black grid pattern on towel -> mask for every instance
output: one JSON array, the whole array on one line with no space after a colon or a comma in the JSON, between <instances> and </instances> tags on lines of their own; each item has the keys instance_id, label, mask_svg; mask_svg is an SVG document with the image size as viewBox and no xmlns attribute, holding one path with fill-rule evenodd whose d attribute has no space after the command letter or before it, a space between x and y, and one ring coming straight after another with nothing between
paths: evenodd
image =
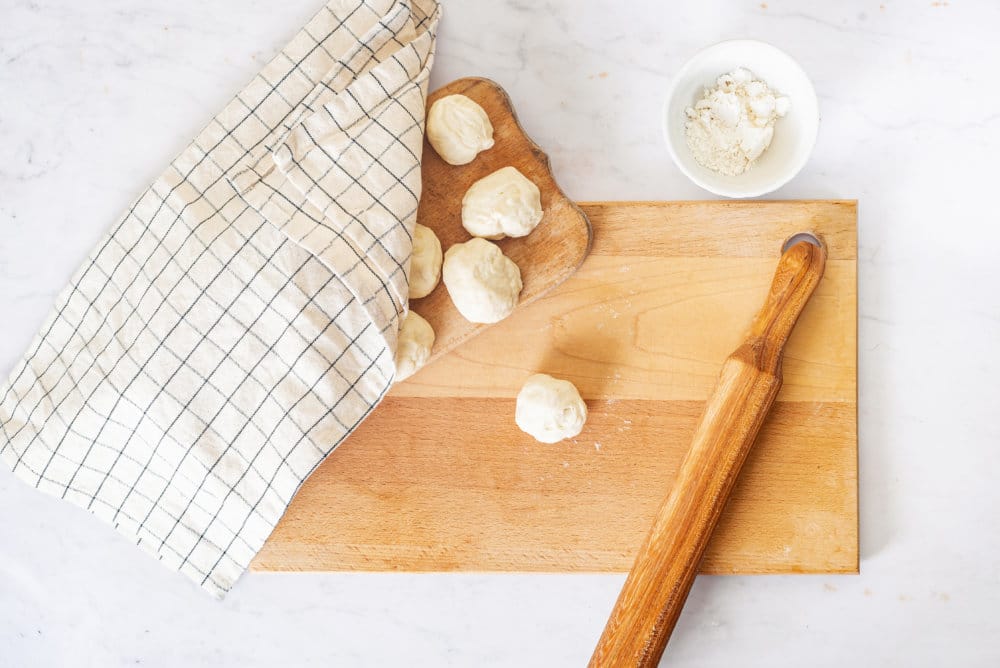
<instances>
[{"instance_id":1,"label":"black grid pattern on towel","mask_svg":"<svg viewBox=\"0 0 1000 668\"><path fill-rule=\"evenodd\" d=\"M435 0L360 0L328 3L134 203L77 272L29 350L0 391L0 459L26 482L95 513L168 565L220 597L246 569L305 478L378 404L392 381L395 331L406 304L406 273L417 206L424 103L438 13Z\"/></svg>"}]
</instances>

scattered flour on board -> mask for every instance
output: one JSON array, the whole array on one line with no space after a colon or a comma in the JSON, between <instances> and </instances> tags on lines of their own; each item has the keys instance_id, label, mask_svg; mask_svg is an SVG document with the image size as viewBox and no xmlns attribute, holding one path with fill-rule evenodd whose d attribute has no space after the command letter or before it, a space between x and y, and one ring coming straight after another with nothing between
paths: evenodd
<instances>
[{"instance_id":1,"label":"scattered flour on board","mask_svg":"<svg viewBox=\"0 0 1000 668\"><path fill-rule=\"evenodd\" d=\"M603 311L607 313L613 319L617 319L621 314L615 307L610 304L604 304L601 309Z\"/></svg>"}]
</instances>

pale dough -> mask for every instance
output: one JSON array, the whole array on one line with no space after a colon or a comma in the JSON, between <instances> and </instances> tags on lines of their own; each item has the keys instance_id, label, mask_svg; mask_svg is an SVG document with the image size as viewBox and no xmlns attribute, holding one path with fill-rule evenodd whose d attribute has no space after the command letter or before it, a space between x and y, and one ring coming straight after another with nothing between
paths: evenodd
<instances>
[{"instance_id":1,"label":"pale dough","mask_svg":"<svg viewBox=\"0 0 1000 668\"><path fill-rule=\"evenodd\" d=\"M436 286L440 279L443 256L441 244L434 232L429 228L418 223L415 228L413 239L413 246L410 269L409 290L409 299L421 298L429 294Z\"/></svg>"},{"instance_id":2,"label":"pale dough","mask_svg":"<svg viewBox=\"0 0 1000 668\"><path fill-rule=\"evenodd\" d=\"M542 443L555 443L563 439L577 436L582 430L587 418L587 409L576 387L569 381L557 379L545 374L537 374L530 377L519 392L516 402L515 421L520 429Z\"/></svg>"},{"instance_id":3,"label":"pale dough","mask_svg":"<svg viewBox=\"0 0 1000 668\"><path fill-rule=\"evenodd\" d=\"M490 148L494 145L492 125L486 113L481 106L466 96L457 94L441 98L432 104L428 114L426 133L431 145L444 161L452 165L464 165L469 163L482 151Z\"/></svg>"},{"instance_id":4,"label":"pale dough","mask_svg":"<svg viewBox=\"0 0 1000 668\"><path fill-rule=\"evenodd\" d=\"M462 205L462 225L471 235L491 239L526 236L538 225L543 215L539 188L514 167L508 165L475 182L464 195Z\"/></svg>"},{"instance_id":5,"label":"pale dough","mask_svg":"<svg viewBox=\"0 0 1000 668\"><path fill-rule=\"evenodd\" d=\"M404 319L399 332L395 357L396 372L395 381L401 381L410 376L427 363L436 337L432 327L423 317L411 310Z\"/></svg>"},{"instance_id":6,"label":"pale dough","mask_svg":"<svg viewBox=\"0 0 1000 668\"><path fill-rule=\"evenodd\" d=\"M445 254L443 269L443 280L454 304L463 317L474 323L495 323L507 317L515 309L522 286L520 271L514 262L504 255L499 247L485 239L474 238L467 242L453 245Z\"/></svg>"}]
</instances>

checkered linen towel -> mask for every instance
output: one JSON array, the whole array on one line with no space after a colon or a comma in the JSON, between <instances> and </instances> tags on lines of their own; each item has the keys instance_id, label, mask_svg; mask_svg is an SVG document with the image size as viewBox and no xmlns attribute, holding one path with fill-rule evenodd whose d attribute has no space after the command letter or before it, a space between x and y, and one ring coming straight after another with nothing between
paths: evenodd
<instances>
[{"instance_id":1,"label":"checkered linen towel","mask_svg":"<svg viewBox=\"0 0 1000 668\"><path fill-rule=\"evenodd\" d=\"M424 110L439 11L436 0L335 0L326 5L133 204L75 275L27 353L0 390L0 460L27 483L91 511L162 561L221 598L248 566L309 474L377 405L393 381L397 327L407 307L409 261L419 195Z\"/></svg>"}]
</instances>

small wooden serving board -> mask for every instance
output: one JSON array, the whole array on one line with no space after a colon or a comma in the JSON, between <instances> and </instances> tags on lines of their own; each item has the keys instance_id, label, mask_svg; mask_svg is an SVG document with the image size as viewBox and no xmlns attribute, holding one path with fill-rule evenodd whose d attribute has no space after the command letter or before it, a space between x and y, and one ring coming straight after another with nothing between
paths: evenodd
<instances>
[{"instance_id":1,"label":"small wooden serving board","mask_svg":"<svg viewBox=\"0 0 1000 668\"><path fill-rule=\"evenodd\" d=\"M423 188L417 221L435 231L445 252L453 244L468 241L471 237L461 225L462 198L475 182L501 168L513 166L539 187L543 212L543 219L527 237L503 239L495 242L519 267L523 284L517 308L523 308L568 278L582 263L591 245L592 231L588 219L577 205L566 197L554 180L547 155L527 136L518 121L509 97L496 83L484 78L463 78L455 81L428 95L428 107L443 96L460 93L476 101L486 112L494 129L494 147L482 152L469 164L455 167L443 161L425 139L421 165ZM430 323L436 334L431 360L436 359L490 326L468 322L457 311L442 281L427 297L410 301L410 307Z\"/></svg>"},{"instance_id":2,"label":"small wooden serving board","mask_svg":"<svg viewBox=\"0 0 1000 668\"><path fill-rule=\"evenodd\" d=\"M374 413L306 482L251 567L255 570L479 571L627 571L661 499L667 493L723 359L735 347L766 292L784 238L806 229L823 237L829 253L825 276L790 339L784 367L785 384L749 458L701 568L706 573L856 572L858 566L856 348L856 203L843 201L617 202L581 204L594 228L593 249L581 268L559 287L397 385ZM524 379L538 371L573 380L589 405L590 419L578 438L551 445L537 444L513 424L514 399Z\"/></svg>"}]
</instances>

